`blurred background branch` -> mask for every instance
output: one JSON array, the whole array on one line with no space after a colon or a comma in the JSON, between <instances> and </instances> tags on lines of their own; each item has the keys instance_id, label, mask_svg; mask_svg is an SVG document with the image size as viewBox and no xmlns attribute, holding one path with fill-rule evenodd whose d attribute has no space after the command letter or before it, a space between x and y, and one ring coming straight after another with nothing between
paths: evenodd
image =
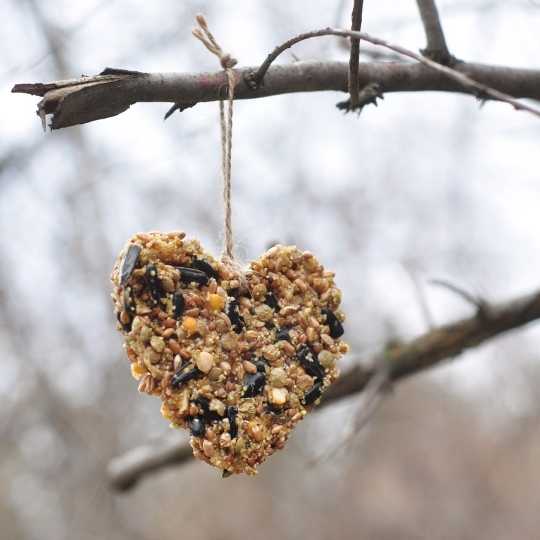
<instances>
[{"instance_id":1,"label":"blurred background branch","mask_svg":"<svg viewBox=\"0 0 540 540\"><path fill-rule=\"evenodd\" d=\"M473 317L433 329L408 343L396 343L382 353L342 374L340 378L326 393L321 401L320 408L364 391L372 379L377 376L379 366L382 360L388 371L388 382L392 383L432 367L443 361L453 358L471 347L475 347L496 336L540 318L540 290L526 296L503 303L490 305L485 311L479 312ZM169 443L165 446L146 446L133 449L123 456L115 458L109 465L109 478L113 488L120 490L133 488L139 479L164 467L183 464L191 460L192 455L189 444L183 441Z\"/></svg>"}]
</instances>

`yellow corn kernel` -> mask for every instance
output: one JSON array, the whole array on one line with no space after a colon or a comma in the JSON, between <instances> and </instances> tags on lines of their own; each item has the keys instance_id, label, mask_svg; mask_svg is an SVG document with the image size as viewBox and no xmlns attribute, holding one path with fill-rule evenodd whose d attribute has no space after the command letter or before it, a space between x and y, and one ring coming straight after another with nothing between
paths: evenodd
<instances>
[{"instance_id":1,"label":"yellow corn kernel","mask_svg":"<svg viewBox=\"0 0 540 540\"><path fill-rule=\"evenodd\" d=\"M197 330L197 321L196 319L192 317L187 316L183 318L182 327L188 335L190 335L194 334Z\"/></svg>"},{"instance_id":2,"label":"yellow corn kernel","mask_svg":"<svg viewBox=\"0 0 540 540\"><path fill-rule=\"evenodd\" d=\"M222 296L218 294L209 294L208 297L208 303L211 309L215 311L220 311L224 308L225 304L225 298Z\"/></svg>"},{"instance_id":3,"label":"yellow corn kernel","mask_svg":"<svg viewBox=\"0 0 540 540\"><path fill-rule=\"evenodd\" d=\"M137 380L139 380L147 371L145 367L138 362L132 362L130 368L131 366L131 373L133 377Z\"/></svg>"}]
</instances>

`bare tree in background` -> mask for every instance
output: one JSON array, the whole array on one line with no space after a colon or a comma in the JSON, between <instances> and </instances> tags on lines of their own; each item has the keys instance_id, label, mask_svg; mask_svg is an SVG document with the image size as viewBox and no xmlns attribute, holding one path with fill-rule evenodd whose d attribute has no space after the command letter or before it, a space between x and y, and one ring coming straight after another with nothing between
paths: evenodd
<instances>
[{"instance_id":1,"label":"bare tree in background","mask_svg":"<svg viewBox=\"0 0 540 540\"><path fill-rule=\"evenodd\" d=\"M247 100L291 93L339 91L349 94L337 108L356 113L385 96L389 102L393 94L433 91L474 96L482 104L489 100L537 116L539 111L533 100L540 100L540 70L468 62L452 55L435 1L416 1L427 42L421 54L364 32L371 3L356 1L345 7L352 14L350 30L327 28L303 33L280 46L260 65L235 69L237 99ZM190 109L200 103L224 98L224 73L152 73L107 67L100 75L71 79L80 72L75 59L65 57L55 28L38 2L27 2L55 62L50 83L16 84L12 91L42 96L37 112L44 122L51 115L51 129L68 127L70 152L82 156L79 166L81 173L77 189L63 188L63 209L75 224L83 214L86 220L71 230L58 232L60 258L77 260L79 276L85 276L91 290L100 290L115 248L102 215L99 184L102 164L98 149L93 149L81 124L121 114L133 104L143 102L171 102L175 110ZM70 484L90 484L108 468L110 486L123 490L134 487L142 476L171 465L188 464L191 453L183 438L153 441L131 428L143 445L107 463L123 446L117 429L135 401L123 402L128 386L127 377L108 365L104 370L100 408L85 408L65 401L45 376L40 347L26 347L22 336L31 330L19 305L3 284L0 298L2 327L11 348L34 373L33 387L40 389L37 407L65 438L66 458L54 464L54 479L67 471L62 500L50 504L57 517L106 537L112 530L116 538L153 537L130 527L122 518L139 504L146 505L143 489L135 490L122 502L102 483L85 493L85 505L100 500L110 510L98 526L86 510L69 499ZM460 404L415 384L419 394L405 393L407 406L397 398L384 407L371 428L376 436L364 449L376 465L356 471L353 459L345 457L344 466L359 483L365 482L381 500L389 494L378 484L388 471L383 459L396 440L403 442L399 478L387 504L402 509L402 522L410 523L410 539L419 537L422 528L414 529L415 518L429 528L430 516L422 516L422 503L405 503L408 486L418 483L417 501L426 501L430 496L421 489L429 484L416 469L418 454L423 455L421 426L412 434L395 426L410 414L440 443L430 454L425 467L435 473L442 463L456 474L451 486L452 500L474 504L473 490L483 493L483 500L496 500L459 525L448 517L443 526L457 535L481 530L491 515L507 512L525 490L533 501L536 494L531 487L498 489L486 464L477 474L481 485L469 484L466 473L489 452L489 434L484 438L475 435L475 424L468 424L467 413ZM437 324L414 339L381 341L376 352L355 355L362 361L347 369L326 400L320 416L334 418L341 413L327 406L347 397L362 395L376 376L384 372L384 383L377 388L377 394L384 397L395 382L420 373L496 337L540 318L540 290L500 302L488 299L489 294L475 295L449 282L438 283L460 298L474 312L452 323ZM185 471L185 484L194 487L191 494L155 475L169 496L161 507L151 507L155 515L142 515L135 518L142 531L159 530L163 537L174 537L178 523L164 519L174 513L178 497L189 504L203 493L208 504L219 505L219 497L229 490L247 504L240 485L221 488L214 500L197 482L194 471ZM306 39L330 39L351 38L350 62L311 60L280 64L273 61L290 46ZM400 537L399 519L366 495L359 495L351 490L340 495L353 502L357 496L374 522L366 524L378 539ZM52 146L47 137L2 156L0 172L12 170L39 153L46 155ZM77 318L64 318L61 332L65 346L90 358L94 353ZM501 469L501 478L510 479L517 474L507 447L487 461ZM513 512L522 522L522 537L526 538L537 526L532 502ZM424 403L436 411L438 399L448 400L449 417L423 423ZM540 443L524 426L512 445L524 452ZM470 455L456 456L443 441L457 445L465 432L473 438ZM210 206L197 206L197 197L193 195L193 212L207 228L214 218ZM364 50L364 44L398 56L359 63L359 55L373 52ZM22 405L15 403L2 430L16 440L17 424L13 421ZM503 532L485 526L485 537L502 538L517 532L510 526ZM92 454L91 466L78 468L71 455ZM291 446L279 463L285 474L294 472L294 460L284 463ZM268 494L254 492L261 509L271 504ZM523 426L538 425L535 407L523 421ZM243 532L222 517L230 538ZM342 534L355 528L355 519L345 516ZM2 284L10 283L9 267L1 266ZM346 220L348 200L336 201ZM319 505L306 484L304 498ZM91 425L99 426L100 441L93 440ZM323 521L314 520L312 533L325 528ZM221 537L218 532L205 529L205 537ZM41 500L48 477L40 479ZM537 470L527 461L527 469L531 478ZM442 424L449 425L443 440ZM67 517L58 508L70 508ZM120 363L120 347L114 363ZM19 443L11 444L9 456ZM363 130L361 116L357 129ZM241 60L243 51L234 51ZM310 202L320 205L315 196ZM439 487L444 491L442 475Z\"/></svg>"}]
</instances>

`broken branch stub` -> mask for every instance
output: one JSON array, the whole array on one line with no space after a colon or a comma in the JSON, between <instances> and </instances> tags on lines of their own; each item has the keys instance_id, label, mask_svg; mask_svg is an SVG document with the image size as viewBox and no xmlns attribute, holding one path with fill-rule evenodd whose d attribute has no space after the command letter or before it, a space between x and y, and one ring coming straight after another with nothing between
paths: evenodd
<instances>
[{"instance_id":1,"label":"broken branch stub","mask_svg":"<svg viewBox=\"0 0 540 540\"><path fill-rule=\"evenodd\" d=\"M38 104L36 112L42 121L43 128L46 129L46 115L52 114L50 126L52 130L90 122L97 120L115 116L127 110L133 102L126 100L126 96L122 89L126 81L147 76L142 72L108 68L101 73L94 76L84 76L78 79L73 79L49 83L19 84L15 85L12 90L13 93L24 93L42 96L41 100Z\"/></svg>"}]
</instances>

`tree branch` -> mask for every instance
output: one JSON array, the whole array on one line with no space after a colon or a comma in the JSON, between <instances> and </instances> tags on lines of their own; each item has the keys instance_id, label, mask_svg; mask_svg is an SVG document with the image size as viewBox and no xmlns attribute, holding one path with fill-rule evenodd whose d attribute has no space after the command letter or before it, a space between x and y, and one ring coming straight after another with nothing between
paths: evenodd
<instances>
[{"instance_id":1,"label":"tree branch","mask_svg":"<svg viewBox=\"0 0 540 540\"><path fill-rule=\"evenodd\" d=\"M358 365L348 371L326 392L318 409L342 399L364 391L376 373L383 360L389 368L388 381L393 383L435 366L462 353L467 349L475 347L496 336L540 318L540 290L529 295L505 302L491 305L484 313L433 329L407 343L393 345L381 354L371 360L367 367ZM129 489L148 472L170 465L183 463L190 461L191 451L189 446L182 442L176 442L167 446L165 450L145 447L141 450L136 449L112 461L109 470L109 479L112 487L119 490Z\"/></svg>"},{"instance_id":2,"label":"tree branch","mask_svg":"<svg viewBox=\"0 0 540 540\"><path fill-rule=\"evenodd\" d=\"M127 110L132 104L140 102L165 102L190 104L217 100L224 97L223 90L227 85L222 71L211 73L146 73L115 70L107 70L103 74L66 81L46 83L16 84L11 91L44 97L38 105L38 113L52 114L51 129L58 129L115 116ZM347 91L348 64L340 62L328 62L310 61L284 65L272 66L265 75L265 84L253 91L245 81L245 77L257 68L247 68L235 70L238 83L235 89L235 99L251 99L291 93L326 91ZM477 93L440 73L423 65L390 63L361 63L358 82L363 86L377 82L385 93L431 91L455 92L476 95ZM523 69L472 63L459 63L454 70L470 77L476 81L518 98L528 98L540 100L540 70Z\"/></svg>"},{"instance_id":3,"label":"tree branch","mask_svg":"<svg viewBox=\"0 0 540 540\"><path fill-rule=\"evenodd\" d=\"M327 28L305 33L290 39L281 45L275 48L273 52L269 54L259 69L250 78L253 86L258 87L262 82L266 72L277 57L283 52L295 44L308 39L329 35L347 37L355 37L371 43L391 50L401 55L415 60L447 76L460 84L480 99L485 100L489 98L505 102L511 105L517 110L523 110L540 117L540 111L516 100L513 96L492 88L473 79L469 76L459 71L438 63L424 56L419 55L399 45L391 43L385 40L371 36L365 33L331 28Z\"/></svg>"},{"instance_id":4,"label":"tree branch","mask_svg":"<svg viewBox=\"0 0 540 540\"><path fill-rule=\"evenodd\" d=\"M419 9L427 40L427 47L421 51L424 55L437 62L446 65L452 65L455 61L448 49L438 11L437 7L434 0L417 0L418 8Z\"/></svg>"},{"instance_id":5,"label":"tree branch","mask_svg":"<svg viewBox=\"0 0 540 540\"><path fill-rule=\"evenodd\" d=\"M358 108L359 104L359 68L360 38L351 38L349 68L349 75L348 86L350 97L350 110L354 110ZM354 0L353 8L351 18L351 31L360 31L362 22L363 0Z\"/></svg>"}]
</instances>

